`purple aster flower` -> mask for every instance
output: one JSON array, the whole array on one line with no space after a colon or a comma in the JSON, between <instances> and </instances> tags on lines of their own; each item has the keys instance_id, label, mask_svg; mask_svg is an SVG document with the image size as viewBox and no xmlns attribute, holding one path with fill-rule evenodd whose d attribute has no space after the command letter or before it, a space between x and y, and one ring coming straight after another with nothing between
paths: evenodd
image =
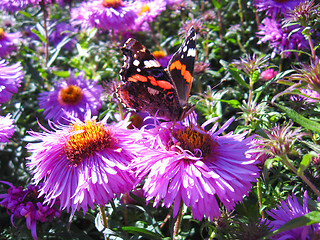
<instances>
[{"instance_id":1,"label":"purple aster flower","mask_svg":"<svg viewBox=\"0 0 320 240\"><path fill-rule=\"evenodd\" d=\"M315 102L319 102L320 100L320 94L316 91L315 90L300 88L302 89L298 89L302 95L291 95L290 98L293 101L302 101L310 103Z\"/></svg>"},{"instance_id":2,"label":"purple aster flower","mask_svg":"<svg viewBox=\"0 0 320 240\"><path fill-rule=\"evenodd\" d=\"M98 122L88 114L84 122L77 119L69 126L61 126L53 131L50 131L42 127L45 132L39 133L31 131L30 135L41 141L37 143L28 143L27 148L31 155L28 159L27 165L33 175L33 182L36 184L43 181L43 185L40 189L40 196L44 196L46 202L53 203L59 199L61 209L71 209L73 214L82 207L84 213L88 211L88 206L93 209L95 204L99 204L104 205L117 194L125 193L131 190L133 186L133 180L127 168L127 167L134 155L132 154L140 148L135 143L139 130L128 130L127 127L130 123L127 119L111 126L106 124L107 118L105 117L102 121Z\"/></svg>"},{"instance_id":3,"label":"purple aster flower","mask_svg":"<svg viewBox=\"0 0 320 240\"><path fill-rule=\"evenodd\" d=\"M70 122L70 119L77 118L84 120L84 116L88 109L94 115L96 115L102 104L100 99L103 89L97 82L86 78L83 71L82 71L76 76L74 71L68 71L71 73L67 79L62 79L57 83L55 85L53 90L49 92L44 92L39 94L39 107L45 110L44 111L45 119L50 119L57 123L58 122L66 124Z\"/></svg>"},{"instance_id":4,"label":"purple aster flower","mask_svg":"<svg viewBox=\"0 0 320 240\"><path fill-rule=\"evenodd\" d=\"M153 54L153 56L158 60L162 67L166 68L167 67L169 62L173 55L174 54L170 54L168 55L163 51L155 51L151 53Z\"/></svg>"},{"instance_id":5,"label":"purple aster flower","mask_svg":"<svg viewBox=\"0 0 320 240\"><path fill-rule=\"evenodd\" d=\"M259 44L269 42L270 48L274 49L272 53L271 58L275 57L276 53L281 53L286 50L297 50L308 49L309 45L308 42L303 35L300 30L290 34L297 26L293 26L286 28L282 28L280 23L275 20L276 19L265 18L259 28L260 31L256 34L261 38L258 43ZM284 56L287 57L292 53L289 52L283 52Z\"/></svg>"},{"instance_id":6,"label":"purple aster flower","mask_svg":"<svg viewBox=\"0 0 320 240\"><path fill-rule=\"evenodd\" d=\"M139 179L146 177L143 189L145 192L146 200L149 201L154 198L154 206L158 206L162 200L161 205L169 208L174 202L174 217L178 213L181 201L187 206L191 207L194 218L200 220L205 216L212 220L220 216L219 204L216 197L224 204L228 211L232 210L237 202L242 201L243 197L248 194L251 186L251 182L255 182L259 175L259 171L251 154L247 153L251 145L252 137L245 138L246 133L240 134L233 134L232 132L223 136L218 136L226 130L233 120L232 118L217 131L218 122L208 132L201 130L216 119L212 119L198 128L196 124L188 126L184 125L180 122L174 124L170 122L163 123L148 130L144 129L145 137L143 141L146 144L150 143L149 149L142 152L140 156L136 158L131 166L133 171Z\"/></svg>"},{"instance_id":7,"label":"purple aster flower","mask_svg":"<svg viewBox=\"0 0 320 240\"><path fill-rule=\"evenodd\" d=\"M5 142L9 142L9 138L11 138L15 131L14 126L14 121L11 117L11 114L7 114L5 117L1 116L0 117L0 142L4 143Z\"/></svg>"},{"instance_id":8,"label":"purple aster flower","mask_svg":"<svg viewBox=\"0 0 320 240\"><path fill-rule=\"evenodd\" d=\"M16 12L20 10L24 9L31 6L38 5L43 1L41 0L1 0L0 3L0 10L2 10L12 12ZM45 3L51 3L51 0L45 0Z\"/></svg>"},{"instance_id":9,"label":"purple aster flower","mask_svg":"<svg viewBox=\"0 0 320 240\"><path fill-rule=\"evenodd\" d=\"M13 51L17 49L17 47L18 43L22 40L19 38L23 35L20 32L10 33L5 32L1 27L0 29L0 57L2 58L6 56L12 52Z\"/></svg>"},{"instance_id":10,"label":"purple aster flower","mask_svg":"<svg viewBox=\"0 0 320 240\"><path fill-rule=\"evenodd\" d=\"M13 222L14 218L26 218L27 229L31 230L32 237L36 240L37 238L36 227L38 221L43 222L50 221L56 217L60 217L61 213L59 209L54 206L48 206L43 204L44 199L38 197L38 191L41 186L36 186L28 185L26 189L22 189L22 186L17 187L13 186L10 182L0 181L2 183L9 185L8 193L4 194L0 194L0 199L2 199L0 205L7 209L7 213L11 215L11 222L13 226L15 226Z\"/></svg>"},{"instance_id":11,"label":"purple aster flower","mask_svg":"<svg viewBox=\"0 0 320 240\"><path fill-rule=\"evenodd\" d=\"M303 198L303 205L301 206L297 199L295 195L292 195L292 199L289 195L287 201L281 200L281 204L277 204L277 209L273 209L267 212L274 220L270 222L270 226L273 227L272 230L273 232L284 224L293 219L304 215L310 212L308 208L308 203L309 197L306 191ZM309 226L305 226L293 229L277 234L273 239L286 240L306 240L319 239L320 224L314 224Z\"/></svg>"},{"instance_id":12,"label":"purple aster flower","mask_svg":"<svg viewBox=\"0 0 320 240\"><path fill-rule=\"evenodd\" d=\"M166 10L166 1L162 0L141 0L135 2L136 6L136 12L138 16L136 20L136 27L144 30L148 30L150 28L149 27L148 23L154 21L154 20L162 11Z\"/></svg>"},{"instance_id":13,"label":"purple aster flower","mask_svg":"<svg viewBox=\"0 0 320 240\"><path fill-rule=\"evenodd\" d=\"M8 67L8 63L3 59L4 60L0 60L0 103L4 103L8 101L9 101L13 94L13 93L17 93L23 78L24 78L24 74L22 71L22 67L20 62L14 64Z\"/></svg>"},{"instance_id":14,"label":"purple aster flower","mask_svg":"<svg viewBox=\"0 0 320 240\"><path fill-rule=\"evenodd\" d=\"M80 7L74 8L71 12L71 18L76 25L80 24L83 28L94 27L104 30L114 30L118 31L131 29L135 22L137 16L134 11L135 7L133 3L128 1L116 0L92 0L87 2L83 2Z\"/></svg>"},{"instance_id":15,"label":"purple aster flower","mask_svg":"<svg viewBox=\"0 0 320 240\"><path fill-rule=\"evenodd\" d=\"M55 48L59 43L60 45L61 41L71 35L69 34L75 32L75 28L69 23L64 22L60 22L53 27L54 30L52 32L49 36L49 41L54 44L53 45ZM70 39L63 47L68 50L71 51L74 47L76 43L76 39L73 37L74 38L70 38Z\"/></svg>"},{"instance_id":16,"label":"purple aster flower","mask_svg":"<svg viewBox=\"0 0 320 240\"><path fill-rule=\"evenodd\" d=\"M297 6L303 1L301 0L254 0L253 5L255 5L257 9L257 11L267 11L266 13L269 15L275 16L278 12L285 14L289 12L289 11L293 9Z\"/></svg>"}]
</instances>

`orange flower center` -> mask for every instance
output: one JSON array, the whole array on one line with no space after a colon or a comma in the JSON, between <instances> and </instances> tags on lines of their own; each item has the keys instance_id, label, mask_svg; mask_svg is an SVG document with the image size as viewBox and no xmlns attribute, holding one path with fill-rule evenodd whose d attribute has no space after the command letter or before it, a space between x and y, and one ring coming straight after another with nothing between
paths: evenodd
<instances>
[{"instance_id":1,"label":"orange flower center","mask_svg":"<svg viewBox=\"0 0 320 240\"><path fill-rule=\"evenodd\" d=\"M0 40L4 38L5 37L5 33L3 29L4 28L0 28Z\"/></svg>"},{"instance_id":2,"label":"orange flower center","mask_svg":"<svg viewBox=\"0 0 320 240\"><path fill-rule=\"evenodd\" d=\"M123 6L123 4L122 0L102 0L102 5L107 8L117 8L121 6Z\"/></svg>"},{"instance_id":3,"label":"orange flower center","mask_svg":"<svg viewBox=\"0 0 320 240\"><path fill-rule=\"evenodd\" d=\"M150 6L149 8L148 4L146 4L142 6L140 10L140 14L139 12L138 14L140 17L143 13L151 11L150 10Z\"/></svg>"},{"instance_id":4,"label":"orange flower center","mask_svg":"<svg viewBox=\"0 0 320 240\"><path fill-rule=\"evenodd\" d=\"M81 98L82 100L83 93L80 87L73 85L68 85L67 87L63 88L59 91L58 100L61 105L74 105L80 102Z\"/></svg>"},{"instance_id":5,"label":"orange flower center","mask_svg":"<svg viewBox=\"0 0 320 240\"><path fill-rule=\"evenodd\" d=\"M155 51L151 53L153 54L153 56L157 59L159 59L163 58L167 56L165 52L163 51Z\"/></svg>"},{"instance_id":6,"label":"orange flower center","mask_svg":"<svg viewBox=\"0 0 320 240\"><path fill-rule=\"evenodd\" d=\"M195 153L195 150L201 150L203 159L205 157L211 153L213 148L217 143L216 143L212 140L210 135L208 134L201 133L189 127L187 127L183 130L179 130L174 132L174 137L178 140L178 144L184 149L186 150L190 150L191 152Z\"/></svg>"},{"instance_id":7,"label":"orange flower center","mask_svg":"<svg viewBox=\"0 0 320 240\"><path fill-rule=\"evenodd\" d=\"M87 157L92 156L99 151L109 148L112 148L116 142L116 139L113 138L111 131L107 128L101 123L97 123L96 120L87 120L82 124L74 124L70 132L80 131L79 132L71 136L66 143L65 148L65 153L70 163L74 166L76 166Z\"/></svg>"}]
</instances>

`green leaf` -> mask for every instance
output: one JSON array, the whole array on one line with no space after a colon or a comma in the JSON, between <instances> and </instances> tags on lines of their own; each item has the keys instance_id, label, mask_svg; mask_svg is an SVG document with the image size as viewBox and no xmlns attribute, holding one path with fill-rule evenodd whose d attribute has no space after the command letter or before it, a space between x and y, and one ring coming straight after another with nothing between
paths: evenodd
<instances>
[{"instance_id":1,"label":"green leaf","mask_svg":"<svg viewBox=\"0 0 320 240\"><path fill-rule=\"evenodd\" d=\"M41 34L38 30L35 29L31 29L32 32L37 35L42 42L46 43L47 42L44 36L42 35Z\"/></svg>"},{"instance_id":2,"label":"green leaf","mask_svg":"<svg viewBox=\"0 0 320 240\"><path fill-rule=\"evenodd\" d=\"M310 152L310 153L304 155L302 161L301 161L297 172L298 176L301 176L302 175L304 171L309 165L311 161L312 157L316 157L318 155L314 152Z\"/></svg>"},{"instance_id":3,"label":"green leaf","mask_svg":"<svg viewBox=\"0 0 320 240\"><path fill-rule=\"evenodd\" d=\"M221 5L218 1L214 0L212 0L212 4L218 9L221 9Z\"/></svg>"},{"instance_id":4,"label":"green leaf","mask_svg":"<svg viewBox=\"0 0 320 240\"><path fill-rule=\"evenodd\" d=\"M239 101L234 99L230 100L225 100L221 99L217 101L219 101L224 102L230 105L235 108L239 108L241 105L241 103Z\"/></svg>"},{"instance_id":5,"label":"green leaf","mask_svg":"<svg viewBox=\"0 0 320 240\"><path fill-rule=\"evenodd\" d=\"M303 216L296 218L293 219L289 221L283 225L278 229L272 232L271 234L267 235L265 239L268 239L273 236L282 232L297 228L299 227L311 225L316 223L320 223L320 212L318 211L315 211L308 213Z\"/></svg>"},{"instance_id":6,"label":"green leaf","mask_svg":"<svg viewBox=\"0 0 320 240\"><path fill-rule=\"evenodd\" d=\"M237 69L233 67L229 67L228 70L229 72L236 81L243 86L249 89L249 84L245 82L239 73Z\"/></svg>"},{"instance_id":7,"label":"green leaf","mask_svg":"<svg viewBox=\"0 0 320 240\"><path fill-rule=\"evenodd\" d=\"M65 78L69 77L70 76L69 71L52 71L53 74L60 77Z\"/></svg>"},{"instance_id":8,"label":"green leaf","mask_svg":"<svg viewBox=\"0 0 320 240\"><path fill-rule=\"evenodd\" d=\"M161 240L163 237L163 236L157 233L155 233L146 229L142 228L135 227L131 226L127 226L125 227L121 227L121 230L125 231L129 233L137 235L142 236L149 239L157 239Z\"/></svg>"},{"instance_id":9,"label":"green leaf","mask_svg":"<svg viewBox=\"0 0 320 240\"><path fill-rule=\"evenodd\" d=\"M289 108L276 103L274 103L274 105L283 110L288 116L290 118L295 122L308 129L315 132L320 133L320 124L317 122L304 117L292 109Z\"/></svg>"},{"instance_id":10,"label":"green leaf","mask_svg":"<svg viewBox=\"0 0 320 240\"><path fill-rule=\"evenodd\" d=\"M320 154L320 145L316 144L312 142L306 141L301 141L304 143L314 151L315 151L315 152Z\"/></svg>"}]
</instances>

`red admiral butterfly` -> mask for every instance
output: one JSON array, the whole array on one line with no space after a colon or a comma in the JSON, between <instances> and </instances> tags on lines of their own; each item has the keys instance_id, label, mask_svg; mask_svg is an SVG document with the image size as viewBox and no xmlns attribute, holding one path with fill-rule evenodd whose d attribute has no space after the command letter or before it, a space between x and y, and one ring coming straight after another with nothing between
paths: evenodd
<instances>
[{"instance_id":1,"label":"red admiral butterfly","mask_svg":"<svg viewBox=\"0 0 320 240\"><path fill-rule=\"evenodd\" d=\"M117 89L117 93L122 102L128 107L140 111L145 111L152 115L172 121L178 121L184 119L195 107L189 104L188 100L191 88L193 77L194 62L196 53L196 36L194 28L191 27L186 38L181 46L171 59L166 70L160 64L145 46L132 38L128 39L121 50L124 54L125 62L120 73L123 83Z\"/></svg>"}]
</instances>

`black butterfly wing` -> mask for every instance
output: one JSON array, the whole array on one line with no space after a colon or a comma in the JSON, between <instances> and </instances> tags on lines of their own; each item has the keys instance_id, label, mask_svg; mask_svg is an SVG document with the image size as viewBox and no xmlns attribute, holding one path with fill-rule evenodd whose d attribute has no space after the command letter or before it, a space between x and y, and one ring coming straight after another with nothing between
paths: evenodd
<instances>
[{"instance_id":1,"label":"black butterfly wing","mask_svg":"<svg viewBox=\"0 0 320 240\"><path fill-rule=\"evenodd\" d=\"M172 80L174 82L180 104L182 107L187 105L188 100L192 84L193 78L194 63L196 54L196 35L195 31L193 27L191 27L188 32L188 34L181 46L178 50L173 56L170 61L167 69Z\"/></svg>"}]
</instances>

